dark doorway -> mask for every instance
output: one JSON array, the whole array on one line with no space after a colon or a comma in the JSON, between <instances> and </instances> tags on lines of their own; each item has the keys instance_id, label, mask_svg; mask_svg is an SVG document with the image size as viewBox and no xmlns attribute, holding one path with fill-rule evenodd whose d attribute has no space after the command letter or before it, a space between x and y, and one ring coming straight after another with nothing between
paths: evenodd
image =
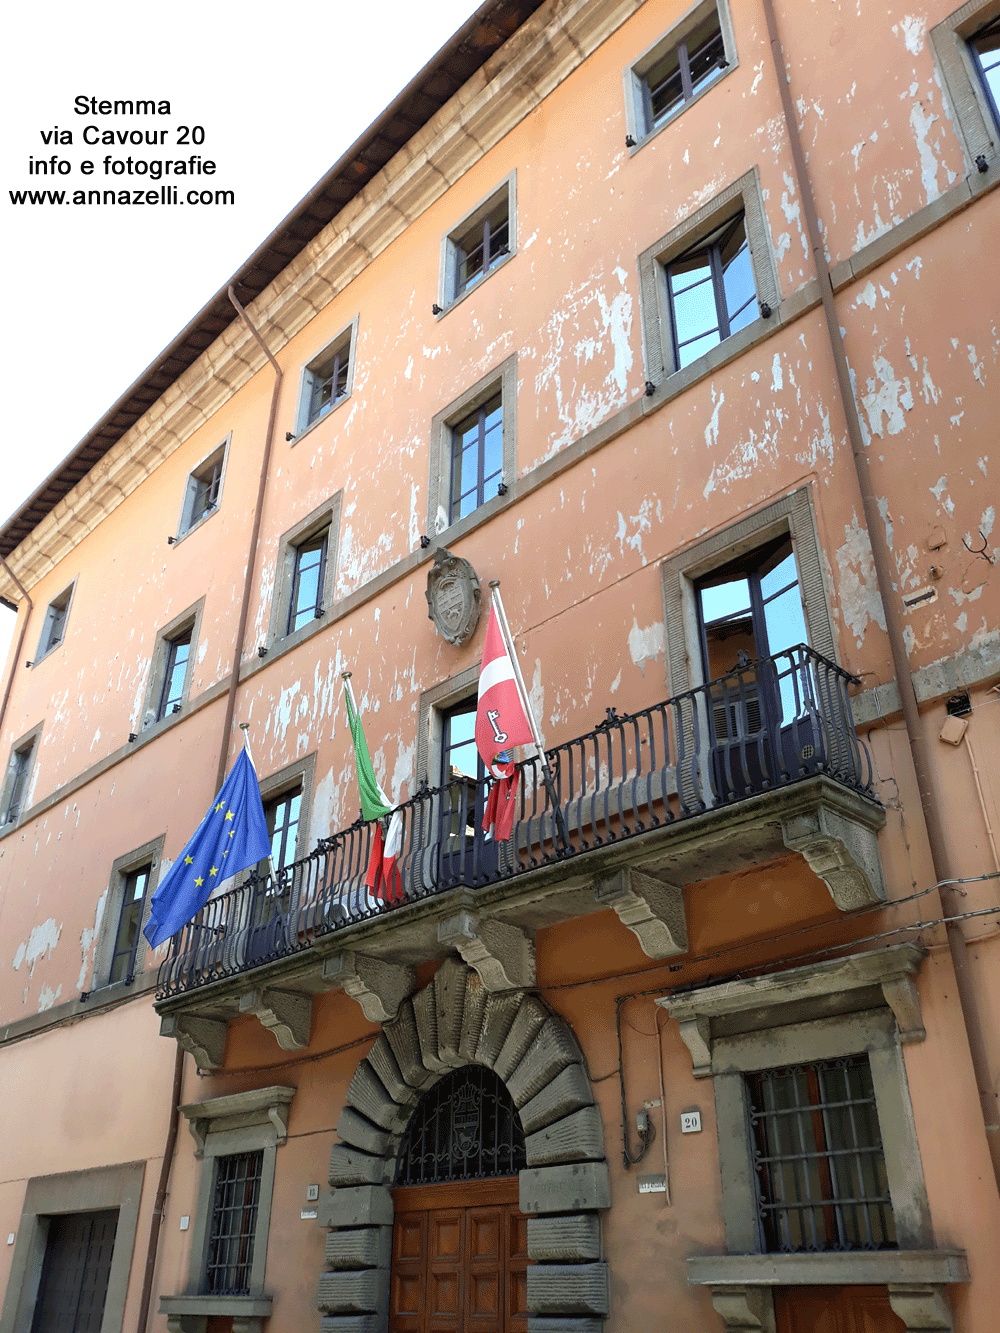
<instances>
[{"instance_id":1,"label":"dark doorway","mask_svg":"<svg viewBox=\"0 0 1000 1333\"><path fill-rule=\"evenodd\" d=\"M54 1215L48 1219L48 1232L32 1333L99 1333L106 1299L118 1220L118 1209L104 1211Z\"/></svg>"}]
</instances>

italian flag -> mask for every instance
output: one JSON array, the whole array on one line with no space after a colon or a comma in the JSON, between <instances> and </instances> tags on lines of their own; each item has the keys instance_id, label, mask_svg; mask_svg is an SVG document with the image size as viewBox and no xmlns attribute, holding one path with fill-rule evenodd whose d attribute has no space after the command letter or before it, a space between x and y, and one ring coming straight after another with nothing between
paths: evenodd
<instances>
[{"instance_id":1,"label":"italian flag","mask_svg":"<svg viewBox=\"0 0 1000 1333\"><path fill-rule=\"evenodd\" d=\"M367 822L376 821L373 833L372 847L365 883L375 898L385 902L402 901L404 896L401 876L395 865L401 847L403 823L400 811L391 805L375 774L348 673L344 673L346 707L354 748L363 819ZM381 821L387 815L391 815L387 834L383 837Z\"/></svg>"}]
</instances>

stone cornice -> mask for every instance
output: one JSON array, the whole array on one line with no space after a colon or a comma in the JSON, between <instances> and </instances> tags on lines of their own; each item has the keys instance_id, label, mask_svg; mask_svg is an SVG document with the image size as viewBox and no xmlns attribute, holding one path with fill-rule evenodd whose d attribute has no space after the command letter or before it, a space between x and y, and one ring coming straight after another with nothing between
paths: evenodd
<instances>
[{"instance_id":1,"label":"stone cornice","mask_svg":"<svg viewBox=\"0 0 1000 1333\"><path fill-rule=\"evenodd\" d=\"M276 354L473 165L565 79L643 3L638 0L553 0L540 8L289 265L249 307L253 319ZM215 340L8 558L12 567L29 590L141 484L151 473L267 364L242 322L237 321ZM15 590L2 579L0 593L14 597Z\"/></svg>"}]
</instances>

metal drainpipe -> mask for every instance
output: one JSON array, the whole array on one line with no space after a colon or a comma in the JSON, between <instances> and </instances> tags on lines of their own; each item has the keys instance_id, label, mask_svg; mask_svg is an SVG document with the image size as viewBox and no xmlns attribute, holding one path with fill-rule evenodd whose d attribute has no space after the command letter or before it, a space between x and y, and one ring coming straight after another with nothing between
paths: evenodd
<instances>
[{"instance_id":1,"label":"metal drainpipe","mask_svg":"<svg viewBox=\"0 0 1000 1333\"><path fill-rule=\"evenodd\" d=\"M272 447L278 397L282 381L282 371L237 298L231 284L227 288L230 300L270 363L276 375L272 392L265 447L261 467L257 497L247 559L247 565L240 616L235 640L233 661L217 775L216 791L221 787L225 778L231 731L234 716L242 649L248 616L255 559L262 518L263 502Z\"/></svg>"},{"instance_id":2,"label":"metal drainpipe","mask_svg":"<svg viewBox=\"0 0 1000 1333\"><path fill-rule=\"evenodd\" d=\"M0 707L0 735L2 735L3 723L12 688L14 676L18 661L20 660L27 628L34 605L30 596L4 558L0 555L0 562L10 578L16 584L28 606L28 611L22 624L15 651L11 659L11 667Z\"/></svg>"},{"instance_id":3,"label":"metal drainpipe","mask_svg":"<svg viewBox=\"0 0 1000 1333\"><path fill-rule=\"evenodd\" d=\"M798 131L785 60L777 28L773 0L762 0L778 87L823 306L824 315L851 446L898 688L936 879L942 881L953 879L947 845L938 809L903 633L902 617L894 593L890 556L871 480L870 468L835 304L831 278L820 233L812 189ZM947 936L997 1187L1000 1193L1000 1120L996 1093L990 1086L988 1059L966 952L966 941L958 921L946 924ZM956 916L962 909L952 885L940 889L944 916Z\"/></svg>"},{"instance_id":4,"label":"metal drainpipe","mask_svg":"<svg viewBox=\"0 0 1000 1333\"><path fill-rule=\"evenodd\" d=\"M147 1326L155 1269L159 1235L165 1204L170 1171L178 1130L183 1074L184 1050L178 1043L176 1051L171 1102L171 1109L156 1195L154 1203L147 1249L142 1293L136 1327L137 1333L143 1333Z\"/></svg>"}]
</instances>

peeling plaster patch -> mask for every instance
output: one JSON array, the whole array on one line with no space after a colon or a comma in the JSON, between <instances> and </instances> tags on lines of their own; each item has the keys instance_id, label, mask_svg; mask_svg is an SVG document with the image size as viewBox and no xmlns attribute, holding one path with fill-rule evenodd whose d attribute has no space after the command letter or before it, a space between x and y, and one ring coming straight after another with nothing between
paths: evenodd
<instances>
[{"instance_id":1,"label":"peeling plaster patch","mask_svg":"<svg viewBox=\"0 0 1000 1333\"><path fill-rule=\"evenodd\" d=\"M412 355L410 355L406 366L404 370L404 376L408 381L411 377L414 363Z\"/></svg>"},{"instance_id":2,"label":"peeling plaster patch","mask_svg":"<svg viewBox=\"0 0 1000 1333\"><path fill-rule=\"evenodd\" d=\"M401 791L404 785L411 787L414 774L414 764L416 748L415 742L408 747L404 747L401 741L399 741L396 761L394 767L391 785L391 791L392 799L398 802L401 798Z\"/></svg>"},{"instance_id":3,"label":"peeling plaster patch","mask_svg":"<svg viewBox=\"0 0 1000 1333\"><path fill-rule=\"evenodd\" d=\"M987 475L988 455L977 459L977 465L985 478Z\"/></svg>"},{"instance_id":4,"label":"peeling plaster patch","mask_svg":"<svg viewBox=\"0 0 1000 1333\"><path fill-rule=\"evenodd\" d=\"M781 206L786 222L790 225L794 222L798 230L803 249L804 258L808 259L809 253L806 237L802 227L800 217L801 211L799 203L790 203L791 198L795 193L795 187L794 180L787 172L783 172L783 177L786 187L782 194L781 201Z\"/></svg>"},{"instance_id":5,"label":"peeling plaster patch","mask_svg":"<svg viewBox=\"0 0 1000 1333\"><path fill-rule=\"evenodd\" d=\"M786 231L781 233L778 237L776 243L776 249L777 259L780 264L791 245L791 240L790 233Z\"/></svg>"},{"instance_id":6,"label":"peeling plaster patch","mask_svg":"<svg viewBox=\"0 0 1000 1333\"><path fill-rule=\"evenodd\" d=\"M540 659L536 658L531 685L528 692L531 709L536 719L544 717L544 688L542 680L542 667ZM541 739L544 748L545 742L545 734L541 731Z\"/></svg>"},{"instance_id":7,"label":"peeling plaster patch","mask_svg":"<svg viewBox=\"0 0 1000 1333\"><path fill-rule=\"evenodd\" d=\"M618 673L610 685L609 692L613 694L616 693L620 685L622 677L622 670L620 669Z\"/></svg>"},{"instance_id":8,"label":"peeling plaster patch","mask_svg":"<svg viewBox=\"0 0 1000 1333\"><path fill-rule=\"evenodd\" d=\"M38 1003L38 1012L41 1013L51 1008L61 996L62 992L62 985L60 984L54 993L48 985L43 986L40 993Z\"/></svg>"},{"instance_id":9,"label":"peeling plaster patch","mask_svg":"<svg viewBox=\"0 0 1000 1333\"><path fill-rule=\"evenodd\" d=\"M200 644L196 657L196 661L198 665L202 664L206 655L208 647L208 643L207 639L203 638Z\"/></svg>"},{"instance_id":10,"label":"peeling plaster patch","mask_svg":"<svg viewBox=\"0 0 1000 1333\"><path fill-rule=\"evenodd\" d=\"M280 729L282 744L285 740L288 728L292 721L293 703L295 696L301 692L301 683L297 681L290 686L282 689L274 712L275 724L275 735Z\"/></svg>"},{"instance_id":11,"label":"peeling plaster patch","mask_svg":"<svg viewBox=\"0 0 1000 1333\"><path fill-rule=\"evenodd\" d=\"M973 369L975 379L982 385L985 384L982 377L983 365L983 361L977 357L976 349L974 345L968 344L967 349L969 362Z\"/></svg>"},{"instance_id":12,"label":"peeling plaster patch","mask_svg":"<svg viewBox=\"0 0 1000 1333\"><path fill-rule=\"evenodd\" d=\"M861 527L854 512L851 526L845 526L845 542L835 553L840 576L838 581L841 609L846 629L854 635L857 648L862 646L869 621L885 630L886 626L874 568L870 538L867 530Z\"/></svg>"},{"instance_id":13,"label":"peeling plaster patch","mask_svg":"<svg viewBox=\"0 0 1000 1333\"><path fill-rule=\"evenodd\" d=\"M772 391L777 392L783 389L783 377L779 354L775 351L772 364Z\"/></svg>"},{"instance_id":14,"label":"peeling plaster patch","mask_svg":"<svg viewBox=\"0 0 1000 1333\"><path fill-rule=\"evenodd\" d=\"M928 204L941 194L937 184L938 164L931 147L927 140L927 135L932 125L938 118L935 114L925 114L920 104L916 103L911 110L910 123L914 133L921 164L921 176Z\"/></svg>"},{"instance_id":15,"label":"peeling plaster patch","mask_svg":"<svg viewBox=\"0 0 1000 1333\"><path fill-rule=\"evenodd\" d=\"M893 549L893 541L894 531L893 526L888 516L889 508L888 499L884 497L877 500L877 506L885 526L886 543L890 551Z\"/></svg>"},{"instance_id":16,"label":"peeling plaster patch","mask_svg":"<svg viewBox=\"0 0 1000 1333\"><path fill-rule=\"evenodd\" d=\"M422 345L422 353L424 357L433 360L441 353L441 347L434 348L430 348L425 345Z\"/></svg>"},{"instance_id":17,"label":"peeling plaster patch","mask_svg":"<svg viewBox=\"0 0 1000 1333\"><path fill-rule=\"evenodd\" d=\"M634 525L636 530L629 537L625 518L619 510L618 515L618 528L616 534L623 557L626 544L630 549L638 551L644 566L647 560L642 549L642 533L651 531L650 515L652 508L651 502L647 498L639 505L639 514L629 516L629 524Z\"/></svg>"},{"instance_id":18,"label":"peeling plaster patch","mask_svg":"<svg viewBox=\"0 0 1000 1333\"><path fill-rule=\"evenodd\" d=\"M341 787L335 782L332 768L315 784L313 802L313 835L316 839L328 836L337 828L341 827Z\"/></svg>"},{"instance_id":19,"label":"peeling plaster patch","mask_svg":"<svg viewBox=\"0 0 1000 1333\"><path fill-rule=\"evenodd\" d=\"M419 542L420 533L417 509L418 486L414 481L411 485L410 509L408 537L410 549L415 549Z\"/></svg>"},{"instance_id":20,"label":"peeling plaster patch","mask_svg":"<svg viewBox=\"0 0 1000 1333\"><path fill-rule=\"evenodd\" d=\"M963 610L954 623L954 628L961 634L965 634L967 627L967 612Z\"/></svg>"},{"instance_id":21,"label":"peeling plaster patch","mask_svg":"<svg viewBox=\"0 0 1000 1333\"><path fill-rule=\"evenodd\" d=\"M923 358L923 373L921 385L923 395L925 402L929 404L932 402L936 405L940 397L940 392L930 376L927 358Z\"/></svg>"},{"instance_id":22,"label":"peeling plaster patch","mask_svg":"<svg viewBox=\"0 0 1000 1333\"><path fill-rule=\"evenodd\" d=\"M27 962L29 967L29 976L33 974L35 964L46 953L50 956L58 941L63 926L57 926L54 918L50 918L42 924L33 928L27 942L19 945L13 959L13 969L18 971L23 962Z\"/></svg>"},{"instance_id":23,"label":"peeling plaster patch","mask_svg":"<svg viewBox=\"0 0 1000 1333\"><path fill-rule=\"evenodd\" d=\"M717 446L719 437L719 415L721 407L725 401L725 392L720 392L715 404L710 422L704 431L706 445L710 450ZM713 387L712 393L715 400L715 391Z\"/></svg>"},{"instance_id":24,"label":"peeling plaster patch","mask_svg":"<svg viewBox=\"0 0 1000 1333\"><path fill-rule=\"evenodd\" d=\"M897 33L901 31L907 49L914 55L919 54L923 48L927 22L926 17L905 16L899 25L893 25L892 32Z\"/></svg>"},{"instance_id":25,"label":"peeling plaster patch","mask_svg":"<svg viewBox=\"0 0 1000 1333\"><path fill-rule=\"evenodd\" d=\"M984 512L981 519L979 527L984 537L988 538L991 536L995 522L996 515L994 506L990 505Z\"/></svg>"},{"instance_id":26,"label":"peeling plaster patch","mask_svg":"<svg viewBox=\"0 0 1000 1333\"><path fill-rule=\"evenodd\" d=\"M888 435L899 434L906 427L904 412L912 410L914 403L909 377L897 380L892 366L884 356L877 356L874 361L874 368L882 387L876 389L876 380L868 378L868 394L861 396L868 416L871 433L882 438L883 432L882 418L885 417L885 430Z\"/></svg>"},{"instance_id":27,"label":"peeling plaster patch","mask_svg":"<svg viewBox=\"0 0 1000 1333\"><path fill-rule=\"evenodd\" d=\"M90 747L90 751L92 752L97 744L99 743L101 735L100 729L98 728L95 733L92 740Z\"/></svg>"},{"instance_id":28,"label":"peeling plaster patch","mask_svg":"<svg viewBox=\"0 0 1000 1333\"><path fill-rule=\"evenodd\" d=\"M862 303L866 304L872 310L876 304L877 296L874 285L870 280L856 299L855 305Z\"/></svg>"},{"instance_id":29,"label":"peeling plaster patch","mask_svg":"<svg viewBox=\"0 0 1000 1333\"><path fill-rule=\"evenodd\" d=\"M628 642L631 659L643 675L646 662L655 660L664 649L664 622L656 622L645 628L640 628L634 616L633 626L628 635Z\"/></svg>"},{"instance_id":30,"label":"peeling plaster patch","mask_svg":"<svg viewBox=\"0 0 1000 1333\"><path fill-rule=\"evenodd\" d=\"M955 506L949 495L946 494L947 488L947 477L941 476L935 486L929 488L931 492L949 515L953 514Z\"/></svg>"},{"instance_id":31,"label":"peeling plaster patch","mask_svg":"<svg viewBox=\"0 0 1000 1333\"><path fill-rule=\"evenodd\" d=\"M77 990L84 990L88 968L90 951L99 932L103 918L109 890L105 889L97 903L93 928L85 928L81 933L80 941L81 947L81 967L77 983Z\"/></svg>"}]
</instances>

